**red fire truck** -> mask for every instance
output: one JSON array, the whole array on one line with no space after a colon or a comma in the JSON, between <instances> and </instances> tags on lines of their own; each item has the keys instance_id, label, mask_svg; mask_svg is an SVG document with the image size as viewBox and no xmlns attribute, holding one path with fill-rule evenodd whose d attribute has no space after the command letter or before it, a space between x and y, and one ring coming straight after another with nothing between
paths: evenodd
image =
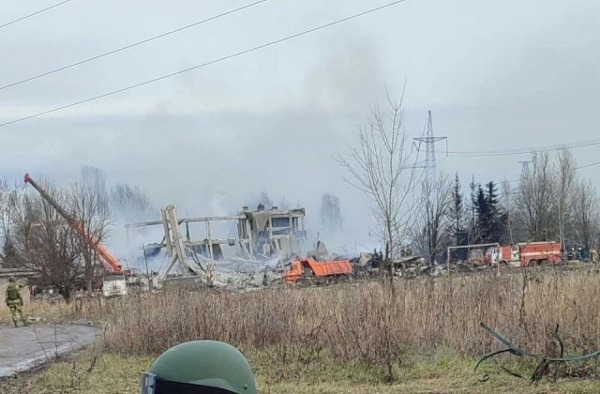
<instances>
[{"instance_id":1,"label":"red fire truck","mask_svg":"<svg viewBox=\"0 0 600 394\"><path fill-rule=\"evenodd\" d=\"M520 243L509 246L500 246L500 252L497 258L501 264L514 265L519 265L525 267L532 265L541 265L550 264L555 265L561 263L561 247L559 242L531 242L529 243ZM491 257L497 253L496 248L491 248L485 253Z\"/></svg>"}]
</instances>

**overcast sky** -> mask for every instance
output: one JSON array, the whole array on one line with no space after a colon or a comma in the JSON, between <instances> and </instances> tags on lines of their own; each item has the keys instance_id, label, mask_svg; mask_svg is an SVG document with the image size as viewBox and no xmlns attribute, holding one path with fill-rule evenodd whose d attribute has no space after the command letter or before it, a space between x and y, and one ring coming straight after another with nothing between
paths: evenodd
<instances>
[{"instance_id":1,"label":"overcast sky","mask_svg":"<svg viewBox=\"0 0 600 394\"><path fill-rule=\"evenodd\" d=\"M304 205L316 226L320 197L325 190L340 197L349 243L367 243L369 215L367 200L343 181L344 171L333 159L356 141L357 128L367 118L370 104L383 99L385 88L399 98L406 80L405 115L407 133L416 137L422 132L428 109L432 110L436 135L447 136L449 151L498 150L562 144L599 138L600 110L600 1L519 0L409 0L393 7L302 37L139 88L47 115L0 128L0 175L17 180L27 171L66 181L78 176L82 164L104 169L110 182L126 182L142 187L158 207L174 202L185 216L231 214L265 190L275 199ZM0 91L0 124L194 66L376 7L391 1L272 0L245 10L99 60L37 80ZM252 2L248 1L137 0L129 1L72 0L64 5L0 29L0 85L4 85L138 41ZM488 157L446 157L438 152L438 168L451 174L458 172L465 186L473 175L481 182L519 178L520 164L529 155ZM60 1L3 1L0 6L0 25ZM598 145L573 150L580 166L598 161ZM599 183L598 166L580 170L581 175Z\"/></svg>"}]
</instances>

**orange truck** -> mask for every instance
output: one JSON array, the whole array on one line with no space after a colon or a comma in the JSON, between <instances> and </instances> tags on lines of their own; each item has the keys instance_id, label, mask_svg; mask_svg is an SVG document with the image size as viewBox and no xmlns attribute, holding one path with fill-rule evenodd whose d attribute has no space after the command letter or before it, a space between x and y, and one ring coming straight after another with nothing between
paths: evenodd
<instances>
[{"instance_id":1,"label":"orange truck","mask_svg":"<svg viewBox=\"0 0 600 394\"><path fill-rule=\"evenodd\" d=\"M541 265L550 264L555 265L561 263L561 245L557 242L533 242L529 243L520 243L509 246L501 246L500 249L499 261L503 264L518 265L525 267L532 265Z\"/></svg>"},{"instance_id":2,"label":"orange truck","mask_svg":"<svg viewBox=\"0 0 600 394\"><path fill-rule=\"evenodd\" d=\"M331 280L335 280L347 277L353 273L352 266L348 260L317 261L311 258L306 259L293 260L290 265L284 270L283 277L285 282L293 284L303 281L314 281L317 283L327 283Z\"/></svg>"}]
</instances>

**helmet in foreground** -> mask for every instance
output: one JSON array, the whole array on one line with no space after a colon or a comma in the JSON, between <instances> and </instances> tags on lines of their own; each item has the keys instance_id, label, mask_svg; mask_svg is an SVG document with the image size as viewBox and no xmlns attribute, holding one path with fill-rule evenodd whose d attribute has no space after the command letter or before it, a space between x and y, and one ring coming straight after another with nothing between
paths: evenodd
<instances>
[{"instance_id":1,"label":"helmet in foreground","mask_svg":"<svg viewBox=\"0 0 600 394\"><path fill-rule=\"evenodd\" d=\"M169 349L159 356L152 365L149 372L142 374L141 385L141 394L150 394L181 393L240 394L256 394L257 392L253 373L247 360L237 349L230 345L222 342L206 340L181 343Z\"/></svg>"}]
</instances>

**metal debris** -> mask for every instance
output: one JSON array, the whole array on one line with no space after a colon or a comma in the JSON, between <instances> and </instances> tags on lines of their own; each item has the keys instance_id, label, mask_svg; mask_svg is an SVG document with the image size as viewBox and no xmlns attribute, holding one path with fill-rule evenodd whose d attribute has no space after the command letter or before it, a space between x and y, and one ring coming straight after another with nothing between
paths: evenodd
<instances>
[{"instance_id":1,"label":"metal debris","mask_svg":"<svg viewBox=\"0 0 600 394\"><path fill-rule=\"evenodd\" d=\"M508 348L489 353L483 356L476 365L474 371L477 372L478 367L486 360L503 353L509 353L517 356L533 358L538 361L537 365L530 379L533 382L539 382L545 375L549 375L553 364L573 362L580 362L600 357L600 350L581 356L567 357L563 357L564 346L562 341L558 335L558 324L554 334L560 346L560 357L551 357L547 355L537 355L514 346L511 342L483 323L479 325L500 342ZM513 376L523 378L523 376L506 368L501 365L501 369ZM477 379L481 382L489 380L490 376L486 373ZM557 377L555 371L553 378L555 381Z\"/></svg>"}]
</instances>

